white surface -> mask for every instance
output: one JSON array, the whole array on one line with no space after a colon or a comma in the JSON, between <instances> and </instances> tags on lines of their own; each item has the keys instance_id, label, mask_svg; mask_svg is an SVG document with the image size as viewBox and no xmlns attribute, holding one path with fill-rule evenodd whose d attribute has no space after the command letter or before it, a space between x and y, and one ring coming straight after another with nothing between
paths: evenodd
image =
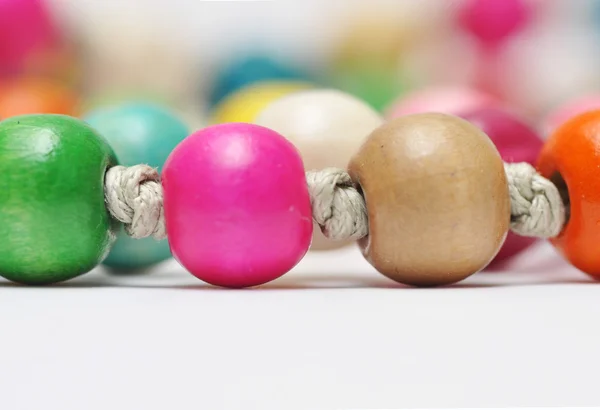
<instances>
[{"instance_id":1,"label":"white surface","mask_svg":"<svg viewBox=\"0 0 600 410\"><path fill-rule=\"evenodd\" d=\"M561 261L547 245L529 252L509 273L481 273L454 287L435 289L417 289L401 287L375 273L353 247L340 253L309 255L294 272L258 290L228 290L213 288L188 275L172 261L147 274L120 278L98 271L64 285L46 288L31 288L0 282L0 409L89 410L128 409L246 409L339 408L599 405L600 401L597 376L600 368L600 287Z\"/></svg>"}]
</instances>

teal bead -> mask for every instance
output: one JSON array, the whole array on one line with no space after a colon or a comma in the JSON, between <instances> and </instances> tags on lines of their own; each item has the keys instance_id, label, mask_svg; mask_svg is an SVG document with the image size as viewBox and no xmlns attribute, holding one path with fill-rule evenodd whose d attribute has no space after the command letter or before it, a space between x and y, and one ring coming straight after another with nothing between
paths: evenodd
<instances>
[{"instance_id":1,"label":"teal bead","mask_svg":"<svg viewBox=\"0 0 600 410\"><path fill-rule=\"evenodd\" d=\"M185 138L189 132L188 127L170 111L157 105L146 103L135 103L131 102L95 110L86 115L84 119L110 142L122 165L129 166L140 164L146 164L160 169L175 146ZM103 263L108 266L120 270L131 270L143 268L172 257L167 240L158 241L152 238L138 239L129 238L122 230L112 250Z\"/></svg>"},{"instance_id":2,"label":"teal bead","mask_svg":"<svg viewBox=\"0 0 600 410\"><path fill-rule=\"evenodd\" d=\"M272 56L259 52L254 53L250 52L240 55L221 68L214 79L212 88L209 92L208 98L208 102L211 107L215 106L226 97L236 91L256 83L267 81L297 81L302 82L309 81L310 76L301 69L288 64Z\"/></svg>"},{"instance_id":3,"label":"teal bead","mask_svg":"<svg viewBox=\"0 0 600 410\"><path fill-rule=\"evenodd\" d=\"M109 216L104 199L104 177L107 169L117 163L116 157L106 140L81 120L61 115L28 115L9 118L0 122L0 237L0 275L15 282L37 285L55 283L73 278L90 270L103 260L115 239L115 234L120 224Z\"/></svg>"},{"instance_id":4,"label":"teal bead","mask_svg":"<svg viewBox=\"0 0 600 410\"><path fill-rule=\"evenodd\" d=\"M172 257L170 250L169 245L167 240L158 241L153 238L134 239L130 237L121 229L117 236L117 240L103 264L118 271L135 271L163 261Z\"/></svg>"}]
</instances>

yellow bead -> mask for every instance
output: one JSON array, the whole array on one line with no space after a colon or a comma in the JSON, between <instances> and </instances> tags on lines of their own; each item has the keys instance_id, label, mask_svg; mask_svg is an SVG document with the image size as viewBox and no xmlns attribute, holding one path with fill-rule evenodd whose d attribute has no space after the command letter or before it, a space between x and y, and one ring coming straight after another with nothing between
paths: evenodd
<instances>
[{"instance_id":1,"label":"yellow bead","mask_svg":"<svg viewBox=\"0 0 600 410\"><path fill-rule=\"evenodd\" d=\"M311 88L311 84L306 82L292 81L270 81L254 84L244 88L234 93L229 96L215 108L210 122L214 124L238 122L253 123L260 112L273 101L279 98L294 92Z\"/></svg>"}]
</instances>

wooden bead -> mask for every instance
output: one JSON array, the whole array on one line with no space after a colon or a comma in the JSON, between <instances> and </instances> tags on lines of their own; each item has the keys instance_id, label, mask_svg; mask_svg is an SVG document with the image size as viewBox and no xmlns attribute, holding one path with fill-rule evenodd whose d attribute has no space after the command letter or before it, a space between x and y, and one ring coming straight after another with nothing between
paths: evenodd
<instances>
[{"instance_id":1,"label":"wooden bead","mask_svg":"<svg viewBox=\"0 0 600 410\"><path fill-rule=\"evenodd\" d=\"M600 243L600 179L597 174L600 167L600 110L595 110L575 117L565 123L556 130L545 144L539 157L538 168L540 173L554 182L562 193L564 202L568 206L567 221L559 237L551 239L552 244L577 268L600 280L600 253L597 248Z\"/></svg>"},{"instance_id":2,"label":"wooden bead","mask_svg":"<svg viewBox=\"0 0 600 410\"><path fill-rule=\"evenodd\" d=\"M107 168L117 163L109 144L90 127L78 119L59 115L29 115L10 118L0 122L0 219L0 260L0 275L11 280L27 284L44 284L62 281L75 277L92 269L107 255L119 224L111 219L104 202L104 176Z\"/></svg>"},{"instance_id":3,"label":"wooden bead","mask_svg":"<svg viewBox=\"0 0 600 410\"><path fill-rule=\"evenodd\" d=\"M267 106L257 117L256 123L278 132L294 144L302 156L306 170L319 170L329 167L346 168L351 157L359 148L368 135L376 128L382 124L382 117L364 102L348 94L335 90L321 90L300 91L278 99ZM318 226L315 226L311 250L326 250L349 244L349 241L335 241L325 238Z\"/></svg>"},{"instance_id":4,"label":"wooden bead","mask_svg":"<svg viewBox=\"0 0 600 410\"><path fill-rule=\"evenodd\" d=\"M416 114L394 119L375 130L350 162L349 173L363 191L368 210L369 224L369 236L360 240L359 244L367 260L381 273L398 282L419 286L445 285L459 281L484 268L498 252L507 234L510 218L510 203L506 178L500 155L490 140L483 132L464 120L444 114Z\"/></svg>"},{"instance_id":5,"label":"wooden bead","mask_svg":"<svg viewBox=\"0 0 600 410\"><path fill-rule=\"evenodd\" d=\"M169 241L174 257L195 276L214 285L236 288L256 286L278 278L294 267L308 250L312 236L311 206L302 159L292 144L276 132L257 125L234 123L211 126L193 133L178 145L168 158L163 168L162 181L164 192L164 212Z\"/></svg>"}]
</instances>

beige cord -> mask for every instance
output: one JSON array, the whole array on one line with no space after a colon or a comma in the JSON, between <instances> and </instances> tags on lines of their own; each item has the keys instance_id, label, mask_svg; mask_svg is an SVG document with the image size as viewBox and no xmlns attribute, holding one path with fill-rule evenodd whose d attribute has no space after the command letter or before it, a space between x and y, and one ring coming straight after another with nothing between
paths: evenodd
<instances>
[{"instance_id":1,"label":"beige cord","mask_svg":"<svg viewBox=\"0 0 600 410\"><path fill-rule=\"evenodd\" d=\"M138 165L133 167L115 166L108 170L105 179L105 197L108 209L112 216L125 224L126 232L135 239L151 236L161 240L166 237L163 207L163 195L158 172L153 168L146 165ZM325 236L333 240L359 239L368 235L368 219L366 205L364 199L346 171L335 168L328 168L323 170L306 172L306 177L312 209L313 219L319 225ZM565 223L565 209L558 190L554 184L537 173L533 167L526 163L505 164L511 205L511 230L519 235L546 238L557 236Z\"/></svg>"}]
</instances>

